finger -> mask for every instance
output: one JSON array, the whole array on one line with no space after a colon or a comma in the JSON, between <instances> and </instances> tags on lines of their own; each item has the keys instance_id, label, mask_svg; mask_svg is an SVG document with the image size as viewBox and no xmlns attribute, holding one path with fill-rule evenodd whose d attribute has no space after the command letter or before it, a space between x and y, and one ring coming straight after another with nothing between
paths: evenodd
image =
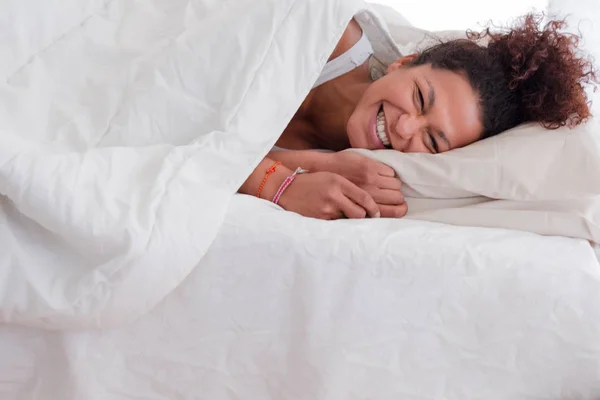
<instances>
[{"instance_id":1,"label":"finger","mask_svg":"<svg viewBox=\"0 0 600 400\"><path fill-rule=\"evenodd\" d=\"M407 214L408 208L407 204L405 203L399 205L380 205L381 215L384 218L402 218Z\"/></svg>"},{"instance_id":2,"label":"finger","mask_svg":"<svg viewBox=\"0 0 600 400\"><path fill-rule=\"evenodd\" d=\"M345 180L342 189L344 194L355 203L364 209L370 217L375 218L379 218L381 214L378 206L369 193L360 188L349 181Z\"/></svg>"},{"instance_id":3,"label":"finger","mask_svg":"<svg viewBox=\"0 0 600 400\"><path fill-rule=\"evenodd\" d=\"M390 177L394 177L395 173L394 169L387 165L380 162L376 162L377 166L375 170L376 170L378 174L383 176Z\"/></svg>"},{"instance_id":4,"label":"finger","mask_svg":"<svg viewBox=\"0 0 600 400\"><path fill-rule=\"evenodd\" d=\"M398 191L402 189L402 184L401 180L396 178L390 177L379 177L379 179L377 179L376 186L381 189L398 190Z\"/></svg>"},{"instance_id":5,"label":"finger","mask_svg":"<svg viewBox=\"0 0 600 400\"><path fill-rule=\"evenodd\" d=\"M364 219L367 215L367 211L362 207L358 205L353 201L349 198L345 196L340 196L339 202L339 206L343 214L346 218L353 219Z\"/></svg>"},{"instance_id":6,"label":"finger","mask_svg":"<svg viewBox=\"0 0 600 400\"><path fill-rule=\"evenodd\" d=\"M332 198L330 203L321 209L321 214L318 218L326 220L334 220L344 218L344 216L338 204L337 198Z\"/></svg>"},{"instance_id":7,"label":"finger","mask_svg":"<svg viewBox=\"0 0 600 400\"><path fill-rule=\"evenodd\" d=\"M377 189L371 193L374 200L377 204L382 205L402 205L405 201L404 196L400 190Z\"/></svg>"},{"instance_id":8,"label":"finger","mask_svg":"<svg viewBox=\"0 0 600 400\"><path fill-rule=\"evenodd\" d=\"M330 220L335 220L347 218L341 210L340 211L334 214L328 215L330 216L325 217L325 219Z\"/></svg>"}]
</instances>

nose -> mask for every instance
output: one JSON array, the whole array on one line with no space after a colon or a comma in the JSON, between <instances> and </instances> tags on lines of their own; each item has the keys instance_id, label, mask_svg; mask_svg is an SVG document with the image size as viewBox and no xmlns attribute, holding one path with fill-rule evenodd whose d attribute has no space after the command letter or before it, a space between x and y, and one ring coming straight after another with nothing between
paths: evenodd
<instances>
[{"instance_id":1,"label":"nose","mask_svg":"<svg viewBox=\"0 0 600 400\"><path fill-rule=\"evenodd\" d=\"M427 127L427 122L424 116L418 115L414 115L404 114L400 116L400 117L396 126L396 131L399 136L406 140L410 139L418 133L423 131Z\"/></svg>"}]
</instances>

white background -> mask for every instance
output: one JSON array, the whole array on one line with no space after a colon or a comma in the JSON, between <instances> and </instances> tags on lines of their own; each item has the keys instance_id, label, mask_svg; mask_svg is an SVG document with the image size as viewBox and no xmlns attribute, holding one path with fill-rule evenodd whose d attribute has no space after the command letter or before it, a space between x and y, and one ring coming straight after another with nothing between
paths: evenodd
<instances>
[{"instance_id":1,"label":"white background","mask_svg":"<svg viewBox=\"0 0 600 400\"><path fill-rule=\"evenodd\" d=\"M570 29L574 32L581 32L583 39L581 47L589 53L595 58L597 67L600 60L600 0L549 0L549 11L562 17L568 16L567 20L570 25ZM588 90L588 96L593 102L592 112L597 116L600 116L600 92L594 93Z\"/></svg>"},{"instance_id":2,"label":"white background","mask_svg":"<svg viewBox=\"0 0 600 400\"><path fill-rule=\"evenodd\" d=\"M545 10L548 5L548 0L500 0L494 1L484 0L373 0L373 2L390 6L398 11L415 26L431 30L454 29L476 28L478 23L486 24L491 18L495 22L501 22L506 21L513 17L526 13L534 8L540 11Z\"/></svg>"}]
</instances>

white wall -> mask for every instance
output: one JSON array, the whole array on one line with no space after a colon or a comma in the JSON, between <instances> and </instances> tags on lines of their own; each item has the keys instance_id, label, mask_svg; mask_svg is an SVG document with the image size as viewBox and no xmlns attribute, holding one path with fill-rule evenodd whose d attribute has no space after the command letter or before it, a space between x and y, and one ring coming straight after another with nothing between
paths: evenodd
<instances>
[{"instance_id":1,"label":"white wall","mask_svg":"<svg viewBox=\"0 0 600 400\"><path fill-rule=\"evenodd\" d=\"M568 15L567 22L568 20L571 32L580 32L584 39L581 43L581 47L593 56L597 62L596 65L600 67L600 0L550 0L549 5L549 12L557 15L563 17ZM588 96L593 102L593 111L596 116L600 117L600 93L593 93L588 90Z\"/></svg>"},{"instance_id":2,"label":"white wall","mask_svg":"<svg viewBox=\"0 0 600 400\"><path fill-rule=\"evenodd\" d=\"M548 0L369 0L372 2L387 5L397 10L414 25L426 29L432 30L477 28L477 24L486 25L490 19L497 23L503 23L517 16L522 15L533 9L540 11L545 10L548 4Z\"/></svg>"}]
</instances>

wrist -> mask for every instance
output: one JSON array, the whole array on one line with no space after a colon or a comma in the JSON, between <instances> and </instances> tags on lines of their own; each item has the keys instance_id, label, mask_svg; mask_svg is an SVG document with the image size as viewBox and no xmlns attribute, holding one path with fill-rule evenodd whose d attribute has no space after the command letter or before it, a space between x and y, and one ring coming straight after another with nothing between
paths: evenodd
<instances>
[{"instance_id":1,"label":"wrist","mask_svg":"<svg viewBox=\"0 0 600 400\"><path fill-rule=\"evenodd\" d=\"M301 175L296 175L293 180L283 192L279 198L278 205L286 210L290 210L290 200L293 204L294 195L294 191L295 191L293 187L298 184L298 180L302 181L306 175L303 174Z\"/></svg>"},{"instance_id":2,"label":"wrist","mask_svg":"<svg viewBox=\"0 0 600 400\"><path fill-rule=\"evenodd\" d=\"M311 158L310 162L307 163L306 167L302 167L312 172L325 172L330 171L330 166L332 163L335 153L316 153L315 151L314 157Z\"/></svg>"},{"instance_id":3,"label":"wrist","mask_svg":"<svg viewBox=\"0 0 600 400\"><path fill-rule=\"evenodd\" d=\"M275 166L276 161L266 157L258 165L238 190L237 192L258 197L260 192L260 198L271 200L280 185L292 172L283 165L279 164ZM274 171L269 172L270 169L274 169Z\"/></svg>"},{"instance_id":4,"label":"wrist","mask_svg":"<svg viewBox=\"0 0 600 400\"><path fill-rule=\"evenodd\" d=\"M287 168L280 164L275 171L270 176L265 183L265 184L261 193L260 198L270 201L272 200L280 186L282 185L286 178L292 174L293 172Z\"/></svg>"}]
</instances>

